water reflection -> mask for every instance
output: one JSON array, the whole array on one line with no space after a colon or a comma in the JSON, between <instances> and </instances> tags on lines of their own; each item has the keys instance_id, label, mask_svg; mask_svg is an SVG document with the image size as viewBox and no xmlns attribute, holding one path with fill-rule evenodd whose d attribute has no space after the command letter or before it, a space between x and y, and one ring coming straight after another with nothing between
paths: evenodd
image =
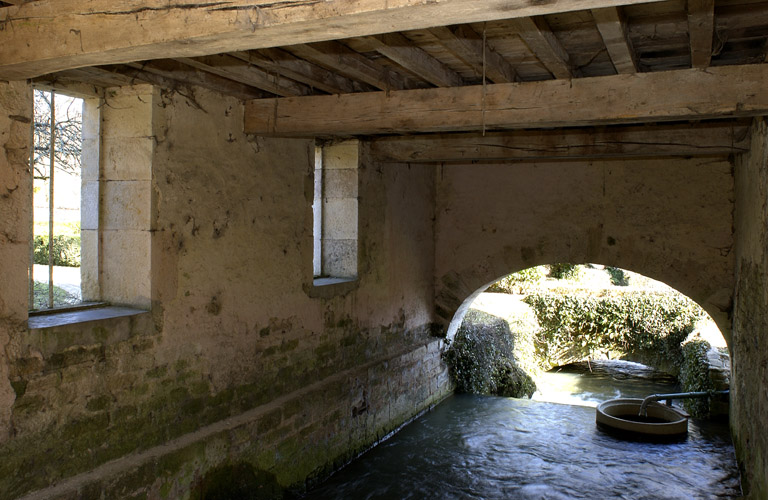
<instances>
[{"instance_id":1,"label":"water reflection","mask_svg":"<svg viewBox=\"0 0 768 500\"><path fill-rule=\"evenodd\" d=\"M688 440L680 443L658 444L620 441L595 429L593 408L507 398L456 394L394 436L351 464L305 497L311 499L341 498L368 499L575 499L702 499L739 497L739 485L734 456L726 424L691 422ZM573 384L585 390L587 402L616 395L615 388L601 389L585 379L574 378ZM647 396L650 387L632 383L628 386Z\"/></svg>"}]
</instances>

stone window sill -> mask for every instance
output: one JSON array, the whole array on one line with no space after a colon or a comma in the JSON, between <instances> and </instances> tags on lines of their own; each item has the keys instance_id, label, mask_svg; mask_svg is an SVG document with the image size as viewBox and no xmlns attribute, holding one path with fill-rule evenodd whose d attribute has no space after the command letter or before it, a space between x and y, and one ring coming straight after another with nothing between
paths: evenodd
<instances>
[{"instance_id":1,"label":"stone window sill","mask_svg":"<svg viewBox=\"0 0 768 500\"><path fill-rule=\"evenodd\" d=\"M130 316L135 316L146 313L149 311L134 308L113 306L75 309L69 309L62 311L53 311L40 314L30 315L28 322L28 329L34 330L79 324L89 322L106 320Z\"/></svg>"},{"instance_id":2,"label":"stone window sill","mask_svg":"<svg viewBox=\"0 0 768 500\"><path fill-rule=\"evenodd\" d=\"M317 298L328 298L345 294L357 288L359 284L358 278L342 278L324 277L322 278L314 278L311 286L305 288L305 290L310 297Z\"/></svg>"}]
</instances>

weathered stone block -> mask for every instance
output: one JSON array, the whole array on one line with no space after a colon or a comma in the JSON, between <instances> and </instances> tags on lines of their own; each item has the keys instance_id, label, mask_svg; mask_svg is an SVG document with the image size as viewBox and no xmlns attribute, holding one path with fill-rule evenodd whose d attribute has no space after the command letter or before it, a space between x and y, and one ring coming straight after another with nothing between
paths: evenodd
<instances>
[{"instance_id":1,"label":"weathered stone block","mask_svg":"<svg viewBox=\"0 0 768 500\"><path fill-rule=\"evenodd\" d=\"M98 180L88 181L83 180L81 187L81 230L97 230L99 226L99 192L100 184Z\"/></svg>"},{"instance_id":2,"label":"weathered stone block","mask_svg":"<svg viewBox=\"0 0 768 500\"><path fill-rule=\"evenodd\" d=\"M152 135L152 109L153 97L152 93L141 95L122 95L118 93L105 98L107 105L102 107L102 124L101 133L103 138L111 138L148 137Z\"/></svg>"},{"instance_id":3,"label":"weathered stone block","mask_svg":"<svg viewBox=\"0 0 768 500\"><path fill-rule=\"evenodd\" d=\"M358 194L358 177L356 169L331 169L323 172L323 199L344 198L357 198Z\"/></svg>"},{"instance_id":4,"label":"weathered stone block","mask_svg":"<svg viewBox=\"0 0 768 500\"><path fill-rule=\"evenodd\" d=\"M152 164L152 156L154 148L154 140L150 137L129 137L125 138L111 138L103 141L103 155L104 161L103 174L105 179L112 180L151 180Z\"/></svg>"},{"instance_id":5,"label":"weathered stone block","mask_svg":"<svg viewBox=\"0 0 768 500\"><path fill-rule=\"evenodd\" d=\"M118 304L130 305L141 308L148 308L150 304L150 257L151 253L150 236L149 231L120 230L122 231L104 231L102 246L103 253L102 264L102 299Z\"/></svg>"},{"instance_id":6,"label":"weathered stone block","mask_svg":"<svg viewBox=\"0 0 768 500\"><path fill-rule=\"evenodd\" d=\"M357 199L336 199L325 199L323 205L323 240L334 239L350 239L357 238L358 234L358 220Z\"/></svg>"},{"instance_id":7,"label":"weathered stone block","mask_svg":"<svg viewBox=\"0 0 768 500\"><path fill-rule=\"evenodd\" d=\"M108 181L103 184L103 219L101 223L101 228L109 230L146 230L150 229L151 205L151 184L147 181Z\"/></svg>"}]
</instances>

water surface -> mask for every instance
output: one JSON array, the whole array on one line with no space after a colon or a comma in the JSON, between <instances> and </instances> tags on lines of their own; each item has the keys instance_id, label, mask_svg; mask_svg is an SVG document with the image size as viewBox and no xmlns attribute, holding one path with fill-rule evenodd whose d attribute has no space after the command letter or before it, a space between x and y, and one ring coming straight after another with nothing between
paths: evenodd
<instances>
[{"instance_id":1,"label":"water surface","mask_svg":"<svg viewBox=\"0 0 768 500\"><path fill-rule=\"evenodd\" d=\"M519 399L472 395L455 395L349 465L307 495L309 499L532 499L542 500L615 498L633 500L738 498L740 492L736 465L727 424L691 421L688 438L682 443L660 444L620 441L595 428L594 408Z\"/></svg>"}]
</instances>

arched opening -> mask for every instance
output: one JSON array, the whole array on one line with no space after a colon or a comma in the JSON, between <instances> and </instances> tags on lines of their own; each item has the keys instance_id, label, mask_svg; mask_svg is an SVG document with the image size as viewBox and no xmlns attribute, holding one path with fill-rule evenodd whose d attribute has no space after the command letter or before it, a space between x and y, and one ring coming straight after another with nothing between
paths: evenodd
<instances>
[{"instance_id":1,"label":"arched opening","mask_svg":"<svg viewBox=\"0 0 768 500\"><path fill-rule=\"evenodd\" d=\"M727 390L730 380L730 361L725 340L712 318L695 302L663 283L623 269L595 264L555 264L530 268L508 275L473 294L457 312L449 330L448 342L453 343L446 356L459 391L532 398L542 401L575 403L593 406L612 397L643 397L656 393L716 391ZM723 397L684 401L682 406L696 418L728 417L728 406Z\"/></svg>"}]
</instances>

